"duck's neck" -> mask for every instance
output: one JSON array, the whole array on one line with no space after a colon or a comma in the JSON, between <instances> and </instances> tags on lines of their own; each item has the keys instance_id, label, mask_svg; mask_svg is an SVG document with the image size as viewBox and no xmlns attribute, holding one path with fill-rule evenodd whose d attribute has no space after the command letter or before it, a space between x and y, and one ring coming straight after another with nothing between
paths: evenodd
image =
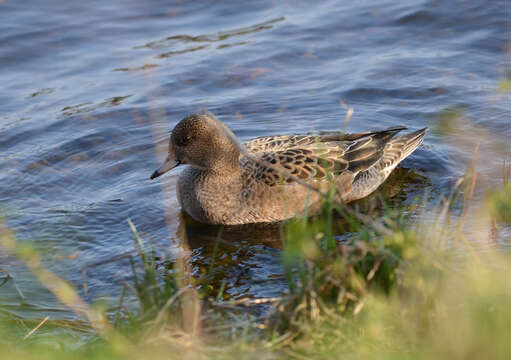
<instances>
[{"instance_id":1,"label":"duck's neck","mask_svg":"<svg viewBox=\"0 0 511 360\"><path fill-rule=\"evenodd\" d=\"M225 161L216 163L211 167L202 171L209 174L213 176L230 177L234 177L239 176L240 168L238 159L229 162Z\"/></svg>"},{"instance_id":2,"label":"duck's neck","mask_svg":"<svg viewBox=\"0 0 511 360\"><path fill-rule=\"evenodd\" d=\"M240 151L233 145L228 151L224 151L222 155L217 157L212 161L210 163L206 171L207 171L213 174L220 174L226 176L229 174L235 174L239 173L240 169L239 158L240 160Z\"/></svg>"}]
</instances>

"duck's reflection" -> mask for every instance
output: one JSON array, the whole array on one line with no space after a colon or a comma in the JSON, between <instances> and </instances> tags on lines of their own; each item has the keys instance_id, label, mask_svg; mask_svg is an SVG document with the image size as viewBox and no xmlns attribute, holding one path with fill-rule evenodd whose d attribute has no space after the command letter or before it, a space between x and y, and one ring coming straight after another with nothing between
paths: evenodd
<instances>
[{"instance_id":1,"label":"duck's reflection","mask_svg":"<svg viewBox=\"0 0 511 360\"><path fill-rule=\"evenodd\" d=\"M209 286L217 290L223 287L224 298L237 298L241 296L258 297L275 296L283 291L286 287L283 277L283 270L280 259L281 247L280 233L282 225L278 223L268 224L253 224L230 226L217 226L202 224L195 221L185 213L182 213L180 227L178 231L180 240L187 242L191 255L189 259L195 276L200 277L207 274Z\"/></svg>"}]
</instances>

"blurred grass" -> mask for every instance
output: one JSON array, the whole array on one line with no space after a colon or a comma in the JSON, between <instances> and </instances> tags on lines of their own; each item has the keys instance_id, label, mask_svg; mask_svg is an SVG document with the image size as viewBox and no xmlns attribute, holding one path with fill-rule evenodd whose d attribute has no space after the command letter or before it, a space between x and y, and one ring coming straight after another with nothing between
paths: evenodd
<instances>
[{"instance_id":1,"label":"blurred grass","mask_svg":"<svg viewBox=\"0 0 511 360\"><path fill-rule=\"evenodd\" d=\"M511 90L511 78L509 77L507 77L507 78L501 81L499 85L498 90L502 92L510 92Z\"/></svg>"},{"instance_id":2,"label":"blurred grass","mask_svg":"<svg viewBox=\"0 0 511 360\"><path fill-rule=\"evenodd\" d=\"M195 286L205 285L207 289L201 292L201 317L204 327L201 333L194 332L183 323L182 308L188 286L184 286L176 269L158 270L151 250L134 230L137 251L143 264L142 274L134 274L134 292L139 304L137 312L120 311L110 317L111 332L105 336L104 327L98 328L95 318L88 321L91 339L85 343L70 330L56 321L45 323L25 340L26 334L38 325L38 320L4 319L0 320L0 333L11 335L2 337L0 358L49 359L74 358L78 359L213 358L282 358L332 358L342 354L344 358L434 358L438 359L469 358L507 358L511 352L508 336L511 320L511 286L507 275L511 272L511 258L501 251L490 251L479 255L479 262L453 260L446 248L432 245L428 240L432 228L425 224L412 222L407 214L414 213L409 209L385 209L379 214L393 235L382 235L346 214L348 231L355 231L350 239L339 242L328 228L332 223L325 217L293 220L282 227L284 239L283 259L289 284L289 293L274 301L273 310L263 321L240 315L240 303L226 302L214 297L222 289L211 289L205 279L198 279ZM4 229L1 234L1 245L29 263L32 269L41 270L38 255L26 244L18 244L12 234ZM499 215L497 222L509 222L508 212L509 184L505 182L502 187L490 192L485 202L489 210ZM69 295L67 287L62 285L55 291L62 301L76 300L79 294ZM331 204L328 211L343 211ZM82 314L99 310L81 309ZM58 328L68 330L59 335ZM462 202L462 196L452 196ZM15 327L19 335L12 336Z\"/></svg>"}]
</instances>

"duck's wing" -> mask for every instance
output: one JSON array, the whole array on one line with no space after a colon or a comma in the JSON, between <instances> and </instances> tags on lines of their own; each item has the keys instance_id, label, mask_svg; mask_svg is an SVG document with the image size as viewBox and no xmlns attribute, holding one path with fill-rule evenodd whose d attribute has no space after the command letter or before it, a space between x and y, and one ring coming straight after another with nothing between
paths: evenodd
<instances>
[{"instance_id":1,"label":"duck's wing","mask_svg":"<svg viewBox=\"0 0 511 360\"><path fill-rule=\"evenodd\" d=\"M293 178L284 176L288 173L305 181L319 181L326 180L330 174L335 175L348 171L355 176L359 173L368 169L381 160L386 146L395 134L404 129L404 127L395 127L381 131L352 134L331 133L314 136L278 136L255 139L245 145L252 156L258 160L259 167L254 176L269 185L275 185L284 183L291 184L296 183ZM284 174L275 169L284 169ZM263 166L268 163L272 166Z\"/></svg>"},{"instance_id":2,"label":"duck's wing","mask_svg":"<svg viewBox=\"0 0 511 360\"><path fill-rule=\"evenodd\" d=\"M292 147L297 147L311 145L314 141L315 137L310 135L285 135L281 136L270 136L254 138L246 143L245 147L249 153L263 153L275 151L280 151L285 150Z\"/></svg>"},{"instance_id":3,"label":"duck's wing","mask_svg":"<svg viewBox=\"0 0 511 360\"><path fill-rule=\"evenodd\" d=\"M333 142L338 143L342 142L346 143L351 142L357 142L361 140L368 140L366 138L379 133L392 132L396 133L407 128L403 126L397 126L385 130L373 132L352 133L332 132L325 132L314 135L285 135L267 136L255 138L245 143L245 147L249 153L260 153L282 151L290 148L303 147L307 147L321 143L328 143Z\"/></svg>"}]
</instances>

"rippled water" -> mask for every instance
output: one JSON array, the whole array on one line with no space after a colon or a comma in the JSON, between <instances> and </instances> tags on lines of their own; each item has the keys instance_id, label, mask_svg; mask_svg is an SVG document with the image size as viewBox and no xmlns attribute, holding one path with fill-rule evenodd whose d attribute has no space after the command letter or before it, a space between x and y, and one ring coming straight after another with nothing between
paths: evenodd
<instances>
[{"instance_id":1,"label":"rippled water","mask_svg":"<svg viewBox=\"0 0 511 360\"><path fill-rule=\"evenodd\" d=\"M141 233L175 254L182 249L178 229L182 225L174 192L178 170L154 182L148 177L164 157L168 132L179 119L204 107L217 115L243 140L264 135L339 129L346 113L345 103L356 110L347 128L356 131L402 124L414 129L429 126L447 107L462 106L474 123L508 140L511 136L509 113L511 95L497 93L498 84L510 66L509 48L511 9L507 0L482 1L296 1L220 2L208 1L95 1L81 2L0 0L0 198L2 211L20 239L32 240L47 254L45 264L81 288L81 267L134 249L127 219L131 219ZM278 237L274 230L268 229L254 236L232 230L220 246L216 280L226 282L230 296L274 296L284 290ZM398 186L399 202L421 193L425 187L434 194L442 194L465 168L464 156L454 145L430 132L423 147L407 160L388 186ZM58 317L68 316L48 293L35 286L33 280L15 260L0 254L1 265L13 274L33 310L44 309ZM89 299L118 296L118 285L132 274L126 261L88 269ZM195 272L208 265L217 230L193 225L188 232ZM12 284L0 288L1 303L15 311L21 310L20 299ZM21 314L31 315L26 305Z\"/></svg>"}]
</instances>

